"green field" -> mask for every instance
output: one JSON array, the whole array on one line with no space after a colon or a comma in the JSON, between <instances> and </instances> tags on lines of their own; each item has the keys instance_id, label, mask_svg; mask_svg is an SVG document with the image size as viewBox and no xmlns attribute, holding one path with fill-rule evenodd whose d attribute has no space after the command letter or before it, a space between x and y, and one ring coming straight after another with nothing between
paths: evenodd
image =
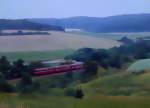
<instances>
[{"instance_id":1,"label":"green field","mask_svg":"<svg viewBox=\"0 0 150 108\"><path fill-rule=\"evenodd\" d=\"M69 55L73 53L75 51L71 49L63 49L65 50L61 50L47 51L39 51L25 52L5 52L7 53L3 52L0 52L0 56L4 56L8 57L9 60L13 61L21 58L25 60L25 61L29 61L44 60L50 60L63 58L67 55Z\"/></svg>"},{"instance_id":2,"label":"green field","mask_svg":"<svg viewBox=\"0 0 150 108\"><path fill-rule=\"evenodd\" d=\"M135 32L131 33L98 33L86 32L82 31L84 32L70 32L68 33L72 33L85 36L92 36L101 38L105 38L117 40L121 39L123 37L127 37L134 40L135 39L141 37L150 37L150 32L137 32L133 33Z\"/></svg>"},{"instance_id":3,"label":"green field","mask_svg":"<svg viewBox=\"0 0 150 108\"><path fill-rule=\"evenodd\" d=\"M150 104L150 98L148 97L135 97L117 96L100 96L100 95L89 97L91 98L85 98L81 100L76 99L68 97L64 97L46 96L36 96L32 95L28 96L16 96L15 94L13 95L4 94L0 94L0 108L149 108Z\"/></svg>"}]
</instances>

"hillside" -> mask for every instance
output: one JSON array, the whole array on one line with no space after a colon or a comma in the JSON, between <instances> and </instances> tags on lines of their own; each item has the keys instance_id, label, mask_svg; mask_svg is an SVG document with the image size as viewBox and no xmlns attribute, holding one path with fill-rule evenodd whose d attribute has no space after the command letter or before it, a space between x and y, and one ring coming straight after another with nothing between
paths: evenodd
<instances>
[{"instance_id":1,"label":"hillside","mask_svg":"<svg viewBox=\"0 0 150 108\"><path fill-rule=\"evenodd\" d=\"M41 24L36 23L25 20L12 20L0 19L0 30L53 30L64 31L64 29L62 27L56 26L47 25Z\"/></svg>"},{"instance_id":2,"label":"hillside","mask_svg":"<svg viewBox=\"0 0 150 108\"><path fill-rule=\"evenodd\" d=\"M129 72L134 72L141 73L141 72L150 70L150 59L141 59L137 61L131 65L128 69Z\"/></svg>"},{"instance_id":3,"label":"hillside","mask_svg":"<svg viewBox=\"0 0 150 108\"><path fill-rule=\"evenodd\" d=\"M136 75L127 73L121 73L123 72L116 74L108 76L100 77L94 80L87 83L81 84L81 86L84 92L85 96L83 99L76 99L72 97L66 96L64 96L65 89L55 88L51 88L49 89L47 94L46 95L38 94L37 93L21 95L17 94L9 94L1 93L0 96L0 102L1 100L0 107L7 106L6 108L12 108L12 106L19 108L25 107L32 108L48 108L50 107L57 108L102 108L144 108L149 108L150 102L149 104L150 99L149 97L150 93L149 82L150 75L149 73L145 73L140 75ZM49 82L51 78L46 78L48 79L38 79L45 84L45 85L41 87L49 86L47 85L50 84L45 82ZM58 102L60 103L62 104L58 104ZM101 72L103 71L98 71Z\"/></svg>"},{"instance_id":4,"label":"hillside","mask_svg":"<svg viewBox=\"0 0 150 108\"><path fill-rule=\"evenodd\" d=\"M78 17L64 18L60 19L50 18L32 19L27 19L30 21L42 24L54 25L61 26L65 28L69 28L80 29L91 32L146 32L150 31L150 14L128 14L130 15L125 15L113 16L101 18L95 17Z\"/></svg>"}]
</instances>

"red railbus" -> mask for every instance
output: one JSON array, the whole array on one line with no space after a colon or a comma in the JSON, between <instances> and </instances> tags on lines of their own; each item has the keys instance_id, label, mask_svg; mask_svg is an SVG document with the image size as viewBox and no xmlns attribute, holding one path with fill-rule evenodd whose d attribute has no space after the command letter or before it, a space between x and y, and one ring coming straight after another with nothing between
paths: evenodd
<instances>
[{"instance_id":1,"label":"red railbus","mask_svg":"<svg viewBox=\"0 0 150 108\"><path fill-rule=\"evenodd\" d=\"M83 63L81 62L75 62L75 63L64 65L57 66L53 67L39 68L35 69L33 73L35 76L49 75L52 74L64 73L73 71L78 70L84 69L83 68Z\"/></svg>"}]
</instances>

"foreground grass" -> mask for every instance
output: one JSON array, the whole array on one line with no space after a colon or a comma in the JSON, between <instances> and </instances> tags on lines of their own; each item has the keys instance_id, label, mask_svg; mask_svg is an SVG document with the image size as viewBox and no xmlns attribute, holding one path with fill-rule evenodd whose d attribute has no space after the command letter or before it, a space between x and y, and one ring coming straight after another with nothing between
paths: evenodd
<instances>
[{"instance_id":1,"label":"foreground grass","mask_svg":"<svg viewBox=\"0 0 150 108\"><path fill-rule=\"evenodd\" d=\"M150 73L146 72L141 74L131 74L125 71L121 72L113 73L117 70L114 70L114 72L110 72L106 75L96 78L94 80L87 83L81 85L82 88L85 95L86 96L82 99L76 99L72 97L70 97L64 96L64 89L57 88L51 89L53 88L50 88L48 94L43 95L37 94L24 95L12 94L6 94L0 93L0 108L149 108L150 106L150 84L149 86L150 78ZM47 78L46 79L40 79L40 83L43 80L43 85L47 86L48 84L49 86L50 82L55 82ZM102 72L102 70L99 71ZM56 77L59 78L61 77Z\"/></svg>"},{"instance_id":2,"label":"foreground grass","mask_svg":"<svg viewBox=\"0 0 150 108\"><path fill-rule=\"evenodd\" d=\"M25 60L26 61L30 61L45 60L50 60L63 58L67 55L69 55L73 53L74 51L71 49L66 49L62 50L48 51L39 51L25 52L0 52L0 56L4 56L8 57L9 60L14 61L21 58Z\"/></svg>"},{"instance_id":3,"label":"foreground grass","mask_svg":"<svg viewBox=\"0 0 150 108\"><path fill-rule=\"evenodd\" d=\"M85 96L85 98L81 100L68 97L61 97L43 96L31 96L33 95L27 96L21 96L4 94L0 94L0 108L149 108L150 105L149 100L150 102L150 98L140 97L130 97L120 96L116 97L112 96L94 96L86 98Z\"/></svg>"}]
</instances>

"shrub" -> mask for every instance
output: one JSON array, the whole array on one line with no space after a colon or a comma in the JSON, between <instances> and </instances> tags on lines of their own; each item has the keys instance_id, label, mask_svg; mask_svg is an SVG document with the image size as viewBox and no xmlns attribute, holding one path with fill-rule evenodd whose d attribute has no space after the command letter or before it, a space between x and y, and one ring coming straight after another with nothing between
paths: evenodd
<instances>
[{"instance_id":1,"label":"shrub","mask_svg":"<svg viewBox=\"0 0 150 108\"><path fill-rule=\"evenodd\" d=\"M13 86L12 86L9 84L7 82L3 74L0 72L0 92L13 92L14 90Z\"/></svg>"},{"instance_id":2,"label":"shrub","mask_svg":"<svg viewBox=\"0 0 150 108\"><path fill-rule=\"evenodd\" d=\"M80 99L82 99L84 95L82 89L80 87L76 89L74 97Z\"/></svg>"}]
</instances>

